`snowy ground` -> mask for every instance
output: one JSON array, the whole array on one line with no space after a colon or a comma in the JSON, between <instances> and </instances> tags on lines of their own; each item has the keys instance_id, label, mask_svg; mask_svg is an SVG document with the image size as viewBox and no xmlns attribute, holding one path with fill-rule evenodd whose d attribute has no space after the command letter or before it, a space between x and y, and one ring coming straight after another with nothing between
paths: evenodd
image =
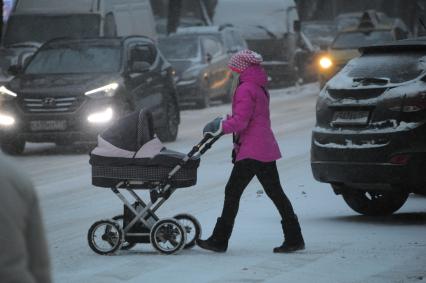
<instances>
[{"instance_id":1,"label":"snowy ground","mask_svg":"<svg viewBox=\"0 0 426 283\"><path fill-rule=\"evenodd\" d=\"M340 197L335 196L328 185L314 182L309 163L310 131L314 124L315 101L319 90L315 84L297 88L271 91L271 100L273 126L284 156L278 163L283 185L299 216L306 241L306 250L291 255L273 254L271 249L283 241L278 213L265 194L257 194L261 187L257 181L253 181L247 189L243 197L229 249L226 254L217 254L195 248L173 256L158 255L149 245L138 245L132 251L121 252L114 256L99 256L89 249L86 239L87 230L94 221L119 214L122 208L120 201L108 190L92 187L87 154L79 154L68 148L57 148L52 145L31 145L22 157L16 158L17 164L33 178L40 196L49 242L55 282L270 282L426 282L426 198L413 195L397 214L384 218L371 218L358 215L349 209ZM202 224L204 237L209 235L222 206L224 186L230 173L231 137L224 137L203 157L196 186L177 191L159 212L160 216L169 217L182 212L187 212L196 216ZM201 138L201 130L205 123L215 117L229 112L230 105L219 105L206 110L187 110L182 113L182 121L178 141L166 145L171 149L187 152Z\"/></svg>"}]
</instances>

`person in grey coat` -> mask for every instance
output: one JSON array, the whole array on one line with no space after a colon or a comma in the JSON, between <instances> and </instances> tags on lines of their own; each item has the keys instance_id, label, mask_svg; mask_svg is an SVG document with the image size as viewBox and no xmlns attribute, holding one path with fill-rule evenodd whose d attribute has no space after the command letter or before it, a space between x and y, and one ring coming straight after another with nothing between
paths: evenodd
<instances>
[{"instance_id":1,"label":"person in grey coat","mask_svg":"<svg viewBox=\"0 0 426 283\"><path fill-rule=\"evenodd\" d=\"M15 168L0 153L0 283L50 283L51 279L47 247L38 199L32 183Z\"/></svg>"}]
</instances>

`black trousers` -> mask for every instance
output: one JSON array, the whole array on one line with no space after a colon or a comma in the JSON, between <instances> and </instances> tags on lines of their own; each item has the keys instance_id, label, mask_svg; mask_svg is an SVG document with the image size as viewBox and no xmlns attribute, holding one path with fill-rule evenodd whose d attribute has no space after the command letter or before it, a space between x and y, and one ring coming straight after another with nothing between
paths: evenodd
<instances>
[{"instance_id":1,"label":"black trousers","mask_svg":"<svg viewBox=\"0 0 426 283\"><path fill-rule=\"evenodd\" d=\"M235 162L231 175L225 188L225 196L223 209L221 217L226 224L233 225L236 216L238 211L241 197L245 189L255 175L257 177L268 197L271 199L278 210L283 220L288 219L292 219L294 216L294 211L290 201L285 194L281 186L277 169L276 162L262 162L250 159L246 159Z\"/></svg>"}]
</instances>

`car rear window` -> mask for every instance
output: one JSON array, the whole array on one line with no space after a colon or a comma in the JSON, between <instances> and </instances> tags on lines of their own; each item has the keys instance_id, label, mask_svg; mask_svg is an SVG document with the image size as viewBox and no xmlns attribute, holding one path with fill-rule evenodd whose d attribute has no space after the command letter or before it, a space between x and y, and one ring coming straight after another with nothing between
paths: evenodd
<instances>
[{"instance_id":1,"label":"car rear window","mask_svg":"<svg viewBox=\"0 0 426 283\"><path fill-rule=\"evenodd\" d=\"M353 60L345 67L345 71L346 75L353 79L357 78L376 79L385 79L392 83L399 83L414 79L424 72L426 67L426 53L422 52L391 52L393 53L371 54L367 54Z\"/></svg>"}]
</instances>

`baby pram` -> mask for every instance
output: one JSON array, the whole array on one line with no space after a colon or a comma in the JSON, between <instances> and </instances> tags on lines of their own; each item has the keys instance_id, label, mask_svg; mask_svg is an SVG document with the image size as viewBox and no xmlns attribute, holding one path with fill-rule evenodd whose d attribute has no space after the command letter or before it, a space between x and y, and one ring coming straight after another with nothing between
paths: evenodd
<instances>
[{"instance_id":1,"label":"baby pram","mask_svg":"<svg viewBox=\"0 0 426 283\"><path fill-rule=\"evenodd\" d=\"M112 254L118 250L128 250L138 243L150 243L159 252L165 254L174 254L185 248L192 248L201 234L201 228L196 218L188 214L179 214L171 218L160 219L155 213L168 199L176 189L196 185L197 171L201 157L219 137L206 136L187 154L180 153L166 149L158 139L154 137L150 115L144 111L139 111L122 118L98 137L98 146L91 152L90 161L92 168L92 182L94 186L109 188L124 204L124 213L112 218L95 222L88 231L88 242L91 249L98 254L105 255ZM149 190L148 201L144 201L141 193L137 194L135 190ZM128 191L127 195L134 198L134 203L130 202L120 190Z\"/></svg>"}]
</instances>

